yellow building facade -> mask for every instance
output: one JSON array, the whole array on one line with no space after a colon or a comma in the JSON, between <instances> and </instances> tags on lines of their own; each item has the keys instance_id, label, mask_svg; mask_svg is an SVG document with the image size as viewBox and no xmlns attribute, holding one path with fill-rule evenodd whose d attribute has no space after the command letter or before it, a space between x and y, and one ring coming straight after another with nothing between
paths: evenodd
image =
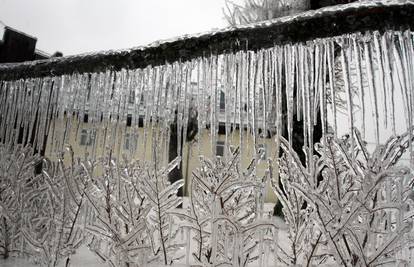
<instances>
[{"instance_id":1,"label":"yellow building facade","mask_svg":"<svg viewBox=\"0 0 414 267\"><path fill-rule=\"evenodd\" d=\"M103 156L111 147L113 157L118 158L136 159L150 161L154 160L154 144L158 147L159 154L156 158L163 164L168 164L168 131L161 131L157 125L148 124L146 127L128 126L124 123L108 123L79 122L77 118L67 118L52 123L47 143L45 156L52 160L56 160L61 150L70 145L76 158L90 158ZM216 141L212 143L211 132L207 129L198 132L193 141L183 143L181 152L182 164L182 174L185 181L184 194L188 196L193 171L200 166L200 156L211 158L231 153L229 147L240 147L240 132L237 128L227 135L223 134L217 135ZM275 158L276 147L274 138L259 138L254 146L253 135L249 134L244 129L243 136L243 143L240 157L242 170L247 168L256 154L261 154L257 159L256 172L257 177L264 177L268 168L268 158ZM266 188L266 202L277 202L268 180ZM69 157L64 157L65 163L69 163ZM65 136L65 140L61 141L61 136ZM255 153L256 146L256 152L260 149L260 153Z\"/></svg>"}]
</instances>

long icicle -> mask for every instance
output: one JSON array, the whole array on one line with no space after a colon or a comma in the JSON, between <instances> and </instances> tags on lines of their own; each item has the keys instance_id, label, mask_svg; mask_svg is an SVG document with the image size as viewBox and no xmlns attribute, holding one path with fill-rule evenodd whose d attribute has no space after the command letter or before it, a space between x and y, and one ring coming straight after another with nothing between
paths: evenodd
<instances>
[{"instance_id":1,"label":"long icicle","mask_svg":"<svg viewBox=\"0 0 414 267\"><path fill-rule=\"evenodd\" d=\"M382 52L382 48L380 42L380 35L377 31L373 33L373 39L375 51L376 62L377 68L378 66L379 77L376 89L380 92L382 92L383 103L382 104L383 108L382 109L382 114L384 121L384 125L386 129L387 127L388 122L387 101L388 96L387 93L387 84L385 78L384 61Z\"/></svg>"},{"instance_id":2,"label":"long icicle","mask_svg":"<svg viewBox=\"0 0 414 267\"><path fill-rule=\"evenodd\" d=\"M372 60L371 46L370 41L371 43L370 37L364 37L363 44L364 48L366 69L367 76L369 88L369 91L371 95L371 101L373 109L374 124L374 128L375 138L376 144L379 144L380 139L379 138L379 119L378 104L377 93L375 89L374 72L374 70Z\"/></svg>"},{"instance_id":3,"label":"long icicle","mask_svg":"<svg viewBox=\"0 0 414 267\"><path fill-rule=\"evenodd\" d=\"M348 58L349 48L350 45L345 40L341 40L341 50L340 52L344 84L347 100L347 113L348 119L349 135L351 139L351 148L355 147L355 142L353 132L354 126L353 103L353 99L351 85L351 79L349 69L349 62ZM351 152L352 161L355 162L355 154L353 149Z\"/></svg>"},{"instance_id":4,"label":"long icicle","mask_svg":"<svg viewBox=\"0 0 414 267\"><path fill-rule=\"evenodd\" d=\"M388 106L390 110L390 118L391 123L392 133L394 135L396 134L395 111L395 90L394 83L392 75L392 62L393 60L391 51L389 50L390 44L392 41L392 37L388 31L381 36L381 44L384 61L385 68L384 73L387 86L386 87L388 91L387 95L389 96L389 104Z\"/></svg>"},{"instance_id":5,"label":"long icicle","mask_svg":"<svg viewBox=\"0 0 414 267\"><path fill-rule=\"evenodd\" d=\"M357 84L359 99L361 110L361 130L363 140L365 137L365 127L366 107L364 99L365 99L365 91L363 86L362 73L362 69L361 64L362 60L360 52L360 47L358 42L357 41L357 37L354 35L351 36L352 42L352 48L355 65L356 71Z\"/></svg>"},{"instance_id":6,"label":"long icicle","mask_svg":"<svg viewBox=\"0 0 414 267\"><path fill-rule=\"evenodd\" d=\"M327 45L328 52L327 55L328 70L329 84L331 96L331 108L333 124L334 128L333 130L335 135L337 134L337 113L336 98L335 85L334 64L334 43L332 40L328 40Z\"/></svg>"}]
</instances>

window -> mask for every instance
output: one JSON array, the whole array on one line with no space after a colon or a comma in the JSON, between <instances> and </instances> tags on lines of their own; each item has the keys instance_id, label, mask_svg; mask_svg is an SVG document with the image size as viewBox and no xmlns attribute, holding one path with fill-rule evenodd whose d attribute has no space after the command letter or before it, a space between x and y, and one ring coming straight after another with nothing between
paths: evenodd
<instances>
[{"instance_id":1,"label":"window","mask_svg":"<svg viewBox=\"0 0 414 267\"><path fill-rule=\"evenodd\" d=\"M220 91L220 98L219 103L220 107L220 111L224 111L225 109L225 93L222 91Z\"/></svg>"},{"instance_id":2,"label":"window","mask_svg":"<svg viewBox=\"0 0 414 267\"><path fill-rule=\"evenodd\" d=\"M135 90L131 90L128 97L128 103L130 104L134 104L135 102Z\"/></svg>"},{"instance_id":3,"label":"window","mask_svg":"<svg viewBox=\"0 0 414 267\"><path fill-rule=\"evenodd\" d=\"M124 139L124 150L128 150L132 152L135 152L137 148L138 140L138 134L134 133L126 133Z\"/></svg>"},{"instance_id":4,"label":"window","mask_svg":"<svg viewBox=\"0 0 414 267\"><path fill-rule=\"evenodd\" d=\"M266 144L258 144L258 148L257 152L258 154L260 159L262 160L266 160L267 158L267 148Z\"/></svg>"},{"instance_id":5,"label":"window","mask_svg":"<svg viewBox=\"0 0 414 267\"><path fill-rule=\"evenodd\" d=\"M216 146L216 156L224 156L225 144L225 142L223 141L217 141Z\"/></svg>"},{"instance_id":6,"label":"window","mask_svg":"<svg viewBox=\"0 0 414 267\"><path fill-rule=\"evenodd\" d=\"M132 123L132 114L127 114L127 118L126 125L127 127L131 127Z\"/></svg>"},{"instance_id":7,"label":"window","mask_svg":"<svg viewBox=\"0 0 414 267\"><path fill-rule=\"evenodd\" d=\"M144 101L145 103L144 98L144 93L142 93L141 96L140 100L140 104L141 106L144 105Z\"/></svg>"},{"instance_id":8,"label":"window","mask_svg":"<svg viewBox=\"0 0 414 267\"><path fill-rule=\"evenodd\" d=\"M94 129L83 129L81 130L80 139L80 145L85 146L91 146L95 142L96 132Z\"/></svg>"}]
</instances>

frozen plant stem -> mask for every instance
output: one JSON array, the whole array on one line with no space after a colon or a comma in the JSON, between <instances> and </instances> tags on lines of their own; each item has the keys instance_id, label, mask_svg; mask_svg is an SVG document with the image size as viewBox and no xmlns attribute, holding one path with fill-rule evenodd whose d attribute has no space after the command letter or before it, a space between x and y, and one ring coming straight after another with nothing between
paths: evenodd
<instances>
[{"instance_id":1,"label":"frozen plant stem","mask_svg":"<svg viewBox=\"0 0 414 267\"><path fill-rule=\"evenodd\" d=\"M10 242L9 231L7 221L5 217L2 218L3 228L3 236L4 240L2 245L1 246L3 249L3 259L7 259L9 256L9 250Z\"/></svg>"},{"instance_id":2,"label":"frozen plant stem","mask_svg":"<svg viewBox=\"0 0 414 267\"><path fill-rule=\"evenodd\" d=\"M166 249L165 244L164 233L162 227L162 223L163 221L161 215L161 202L159 197L160 195L160 191L158 187L158 180L156 163L155 161L155 169L154 173L156 181L155 185L156 187L157 206L158 210L158 216L159 224L158 224L160 235L160 241L162 246L162 250L164 262L165 266L166 265L168 264L167 257Z\"/></svg>"}]
</instances>

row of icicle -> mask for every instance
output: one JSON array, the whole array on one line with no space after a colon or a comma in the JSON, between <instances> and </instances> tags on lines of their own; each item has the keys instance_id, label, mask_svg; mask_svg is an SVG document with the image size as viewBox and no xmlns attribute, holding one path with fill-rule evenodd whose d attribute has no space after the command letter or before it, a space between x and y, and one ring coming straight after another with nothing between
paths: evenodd
<instances>
[{"instance_id":1,"label":"row of icicle","mask_svg":"<svg viewBox=\"0 0 414 267\"><path fill-rule=\"evenodd\" d=\"M189 118L196 118L199 130L209 129L212 145L216 143L220 125L225 126L226 140L232 135L240 139L241 150L248 134L252 134L255 149L257 138L284 135L292 142L292 131L294 120L303 122L303 134L305 146L312 147L314 126L320 121L323 134L330 130L336 133L349 132L355 127L360 129L364 137L378 143L388 136L409 128L413 125L414 83L414 56L412 31L386 31L344 35L335 38L319 39L303 43L280 45L265 49L207 56L184 62L179 62L141 69L102 72L98 73L76 73L68 75L24 79L13 81L0 81L0 141L6 143L30 142L41 152L48 137L53 151L59 151L68 140L70 131L79 131L79 125L87 114L89 124L104 130L103 143L94 145L115 146L114 132L128 124L134 127L143 126L145 134L141 141L146 143L151 129L162 129L163 147L168 148L169 129L177 129L178 155L182 154L180 141L186 139ZM246 131L231 131L237 128ZM175 122L177 127L169 128Z\"/></svg>"}]
</instances>

